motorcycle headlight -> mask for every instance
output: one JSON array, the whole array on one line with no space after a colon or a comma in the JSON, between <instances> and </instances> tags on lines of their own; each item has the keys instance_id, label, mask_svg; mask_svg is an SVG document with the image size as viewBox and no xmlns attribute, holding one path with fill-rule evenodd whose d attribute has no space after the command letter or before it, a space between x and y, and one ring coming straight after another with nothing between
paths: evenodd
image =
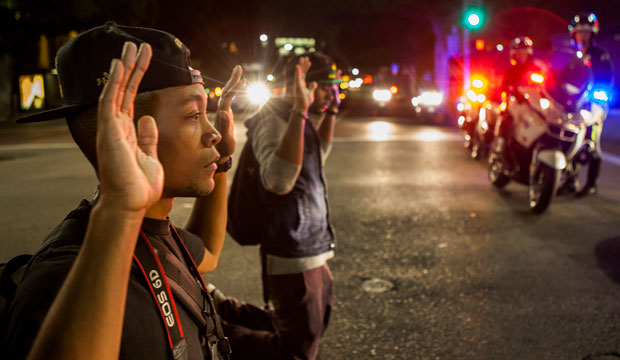
<instances>
[{"instance_id":1,"label":"motorcycle headlight","mask_svg":"<svg viewBox=\"0 0 620 360\"><path fill-rule=\"evenodd\" d=\"M473 102L477 102L478 100L478 99L477 95L475 91L470 89L466 93L467 98L471 101Z\"/></svg>"}]
</instances>

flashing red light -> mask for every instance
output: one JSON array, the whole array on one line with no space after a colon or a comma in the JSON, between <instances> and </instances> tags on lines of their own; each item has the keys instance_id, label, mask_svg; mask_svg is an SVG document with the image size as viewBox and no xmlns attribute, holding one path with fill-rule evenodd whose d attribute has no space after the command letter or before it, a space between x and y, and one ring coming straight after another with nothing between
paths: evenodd
<instances>
[{"instance_id":1,"label":"flashing red light","mask_svg":"<svg viewBox=\"0 0 620 360\"><path fill-rule=\"evenodd\" d=\"M373 83L373 79L371 75L366 75L363 79L363 84L371 84Z\"/></svg>"},{"instance_id":2,"label":"flashing red light","mask_svg":"<svg viewBox=\"0 0 620 360\"><path fill-rule=\"evenodd\" d=\"M532 73L530 76L530 80L535 83L540 84L542 84L544 81L544 76L538 73Z\"/></svg>"}]
</instances>

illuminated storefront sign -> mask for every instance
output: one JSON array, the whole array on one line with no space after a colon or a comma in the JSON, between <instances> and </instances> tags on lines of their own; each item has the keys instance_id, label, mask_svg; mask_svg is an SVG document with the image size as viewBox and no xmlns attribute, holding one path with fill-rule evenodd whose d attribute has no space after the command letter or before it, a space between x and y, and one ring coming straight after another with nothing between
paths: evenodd
<instances>
[{"instance_id":1,"label":"illuminated storefront sign","mask_svg":"<svg viewBox=\"0 0 620 360\"><path fill-rule=\"evenodd\" d=\"M289 51L294 47L314 47L316 43L315 39L311 38L298 38L278 37L275 41L276 46L283 47L288 44L292 45Z\"/></svg>"},{"instance_id":2,"label":"illuminated storefront sign","mask_svg":"<svg viewBox=\"0 0 620 360\"><path fill-rule=\"evenodd\" d=\"M38 110L43 109L45 101L44 79L42 74L36 74L32 75L23 75L19 77L20 103L21 110L27 111L30 110Z\"/></svg>"}]
</instances>

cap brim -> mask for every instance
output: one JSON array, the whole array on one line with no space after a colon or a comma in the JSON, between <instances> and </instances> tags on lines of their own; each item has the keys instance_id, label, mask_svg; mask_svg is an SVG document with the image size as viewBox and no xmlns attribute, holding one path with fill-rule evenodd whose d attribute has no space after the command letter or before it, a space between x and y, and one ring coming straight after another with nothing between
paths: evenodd
<instances>
[{"instance_id":1,"label":"cap brim","mask_svg":"<svg viewBox=\"0 0 620 360\"><path fill-rule=\"evenodd\" d=\"M51 120L60 119L65 117L76 113L92 105L93 104L79 104L77 105L67 105L57 108L36 113L19 118L16 122L19 123L27 123L47 121Z\"/></svg>"}]
</instances>

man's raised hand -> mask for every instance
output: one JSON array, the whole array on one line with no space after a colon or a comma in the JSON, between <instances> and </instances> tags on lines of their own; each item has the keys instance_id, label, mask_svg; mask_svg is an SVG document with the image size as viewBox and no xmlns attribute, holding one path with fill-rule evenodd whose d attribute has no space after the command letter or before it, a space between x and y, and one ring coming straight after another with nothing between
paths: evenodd
<instances>
[{"instance_id":1,"label":"man's raised hand","mask_svg":"<svg viewBox=\"0 0 620 360\"><path fill-rule=\"evenodd\" d=\"M234 67L228 82L224 86L219 102L215 120L215 128L218 130L222 137L221 141L216 146L221 158L226 158L234 153L236 145L236 141L234 137L234 116L231 108L232 102L238 93L246 84L246 80L242 78L242 67L238 65Z\"/></svg>"},{"instance_id":2,"label":"man's raised hand","mask_svg":"<svg viewBox=\"0 0 620 360\"><path fill-rule=\"evenodd\" d=\"M115 59L111 63L110 78L100 95L97 119L97 147L98 173L101 186L101 202L122 211L145 211L161 197L164 175L163 168L157 157L158 130L154 119L149 116L144 116L138 120L137 132L133 123L134 102L140 82L148 67L152 54L151 46L143 42L138 51L134 43L128 42L124 44L121 60Z\"/></svg>"},{"instance_id":3,"label":"man's raised hand","mask_svg":"<svg viewBox=\"0 0 620 360\"><path fill-rule=\"evenodd\" d=\"M311 66L311 63L308 57L301 57L298 62L295 74L293 92L294 103L293 110L302 114L306 114L314 99L314 92L318 86L316 82L312 82L309 86L306 86L306 75Z\"/></svg>"}]
</instances>

